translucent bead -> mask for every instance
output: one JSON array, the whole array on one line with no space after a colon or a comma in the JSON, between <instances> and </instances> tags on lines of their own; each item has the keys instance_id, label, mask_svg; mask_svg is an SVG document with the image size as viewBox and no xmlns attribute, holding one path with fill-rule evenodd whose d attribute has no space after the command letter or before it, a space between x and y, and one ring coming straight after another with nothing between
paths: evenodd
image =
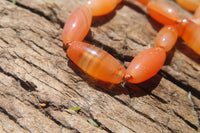
<instances>
[{"instance_id":1,"label":"translucent bead","mask_svg":"<svg viewBox=\"0 0 200 133\"><path fill-rule=\"evenodd\" d=\"M167 4L160 1L150 1L147 6L147 10L148 10L150 16L160 23L170 25L175 24L178 19L180 18L178 13L170 6Z\"/></svg>"},{"instance_id":2,"label":"translucent bead","mask_svg":"<svg viewBox=\"0 0 200 133\"><path fill-rule=\"evenodd\" d=\"M195 23L199 25L200 25L200 17L198 18L190 18L188 19Z\"/></svg>"},{"instance_id":3,"label":"translucent bead","mask_svg":"<svg viewBox=\"0 0 200 133\"><path fill-rule=\"evenodd\" d=\"M107 14L113 10L120 1L121 0L88 0L85 6L89 7L92 11L92 15L95 16L99 16Z\"/></svg>"},{"instance_id":4,"label":"translucent bead","mask_svg":"<svg viewBox=\"0 0 200 133\"><path fill-rule=\"evenodd\" d=\"M194 16L196 18L200 18L200 5L196 10Z\"/></svg>"},{"instance_id":5,"label":"translucent bead","mask_svg":"<svg viewBox=\"0 0 200 133\"><path fill-rule=\"evenodd\" d=\"M92 17L91 10L86 7L83 7L76 9L70 16L67 20L64 27L62 36L64 44L66 44L66 46L69 42L76 41L82 41L84 39L88 32L91 25Z\"/></svg>"},{"instance_id":6,"label":"translucent bead","mask_svg":"<svg viewBox=\"0 0 200 133\"><path fill-rule=\"evenodd\" d=\"M184 30L181 36L182 38L189 46L190 47L198 54L200 55L200 26L197 24L193 22L188 20L186 26L185 24Z\"/></svg>"},{"instance_id":7,"label":"translucent bead","mask_svg":"<svg viewBox=\"0 0 200 133\"><path fill-rule=\"evenodd\" d=\"M200 7L200 0L176 0L176 2L186 9L190 11L195 11L198 7L199 5Z\"/></svg>"},{"instance_id":8,"label":"translucent bead","mask_svg":"<svg viewBox=\"0 0 200 133\"><path fill-rule=\"evenodd\" d=\"M126 71L125 79L129 79L128 81L132 83L139 83L144 81L150 78L156 74L160 69L164 63L165 62L166 54L164 49L160 47L156 47L144 51L137 55L131 62L128 67Z\"/></svg>"},{"instance_id":9,"label":"translucent bead","mask_svg":"<svg viewBox=\"0 0 200 133\"><path fill-rule=\"evenodd\" d=\"M145 6L152 0L135 0L137 1Z\"/></svg>"},{"instance_id":10,"label":"translucent bead","mask_svg":"<svg viewBox=\"0 0 200 133\"><path fill-rule=\"evenodd\" d=\"M72 61L79 67L84 71L90 75L95 78L103 81L112 83L116 83L116 84L121 82L123 77L125 73L125 68L112 56L103 50L87 43L81 42L72 42L67 51L67 54Z\"/></svg>"},{"instance_id":11,"label":"translucent bead","mask_svg":"<svg viewBox=\"0 0 200 133\"><path fill-rule=\"evenodd\" d=\"M176 28L174 27L176 26L164 26L159 32L157 35L156 39L155 40L155 47L163 47L165 50L167 52L171 50L175 44L178 37L178 32Z\"/></svg>"},{"instance_id":12,"label":"translucent bead","mask_svg":"<svg viewBox=\"0 0 200 133\"><path fill-rule=\"evenodd\" d=\"M117 0L117 4L118 4L123 1L121 0Z\"/></svg>"}]
</instances>

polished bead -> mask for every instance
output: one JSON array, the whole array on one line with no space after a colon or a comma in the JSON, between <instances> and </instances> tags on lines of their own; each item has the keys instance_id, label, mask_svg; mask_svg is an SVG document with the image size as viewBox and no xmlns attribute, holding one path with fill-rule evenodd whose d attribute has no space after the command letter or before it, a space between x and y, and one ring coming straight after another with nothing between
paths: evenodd
<instances>
[{"instance_id":1,"label":"polished bead","mask_svg":"<svg viewBox=\"0 0 200 133\"><path fill-rule=\"evenodd\" d=\"M171 25L176 23L176 22L179 18L179 14L170 6L167 4L160 1L150 1L147 6L147 10L148 10L150 16L160 23L163 24Z\"/></svg>"},{"instance_id":2,"label":"polished bead","mask_svg":"<svg viewBox=\"0 0 200 133\"><path fill-rule=\"evenodd\" d=\"M186 9L190 11L195 11L198 7L199 5L200 7L200 0L176 0L176 2Z\"/></svg>"},{"instance_id":3,"label":"polished bead","mask_svg":"<svg viewBox=\"0 0 200 133\"><path fill-rule=\"evenodd\" d=\"M194 14L195 19L196 18L200 18L200 5L196 10Z\"/></svg>"},{"instance_id":4,"label":"polished bead","mask_svg":"<svg viewBox=\"0 0 200 133\"><path fill-rule=\"evenodd\" d=\"M121 1L122 3L122 0L117 0L118 5Z\"/></svg>"},{"instance_id":5,"label":"polished bead","mask_svg":"<svg viewBox=\"0 0 200 133\"><path fill-rule=\"evenodd\" d=\"M135 0L137 1L145 6L152 0Z\"/></svg>"},{"instance_id":6,"label":"polished bead","mask_svg":"<svg viewBox=\"0 0 200 133\"><path fill-rule=\"evenodd\" d=\"M86 4L84 5L88 7L92 10L92 15L95 16L99 16L107 14L113 10L120 1L121 0L88 0Z\"/></svg>"},{"instance_id":7,"label":"polished bead","mask_svg":"<svg viewBox=\"0 0 200 133\"><path fill-rule=\"evenodd\" d=\"M187 45L193 49L196 53L200 55L200 26L197 24L191 21L187 21L187 23L184 28L184 30L181 36L183 40L187 43Z\"/></svg>"},{"instance_id":8,"label":"polished bead","mask_svg":"<svg viewBox=\"0 0 200 133\"><path fill-rule=\"evenodd\" d=\"M132 83L140 83L150 78L156 74L160 69L164 63L165 62L166 54L164 49L160 47L154 47L156 48L151 48L142 52L135 57L131 62L128 67L126 71L125 79L129 79L128 81Z\"/></svg>"},{"instance_id":9,"label":"polished bead","mask_svg":"<svg viewBox=\"0 0 200 133\"><path fill-rule=\"evenodd\" d=\"M178 37L178 32L175 26L164 26L159 32L157 35L156 39L155 40L155 44L154 42L155 47L163 47L165 50L167 52L171 50L175 44Z\"/></svg>"},{"instance_id":10,"label":"polished bead","mask_svg":"<svg viewBox=\"0 0 200 133\"><path fill-rule=\"evenodd\" d=\"M64 27L62 37L63 37L63 41L65 45L68 45L69 42L76 41L82 41L84 39L88 32L91 25L92 15L90 9L87 9L89 8L83 6L83 7L76 9L70 16L67 20Z\"/></svg>"},{"instance_id":11,"label":"polished bead","mask_svg":"<svg viewBox=\"0 0 200 133\"><path fill-rule=\"evenodd\" d=\"M200 17L198 18L189 18L189 20L190 20L198 25L200 25Z\"/></svg>"},{"instance_id":12,"label":"polished bead","mask_svg":"<svg viewBox=\"0 0 200 133\"><path fill-rule=\"evenodd\" d=\"M87 43L81 42L72 42L67 51L67 54L72 61L79 67L84 71L90 75L95 78L106 82L115 83L120 83L125 73L125 68L112 56L103 50Z\"/></svg>"}]
</instances>

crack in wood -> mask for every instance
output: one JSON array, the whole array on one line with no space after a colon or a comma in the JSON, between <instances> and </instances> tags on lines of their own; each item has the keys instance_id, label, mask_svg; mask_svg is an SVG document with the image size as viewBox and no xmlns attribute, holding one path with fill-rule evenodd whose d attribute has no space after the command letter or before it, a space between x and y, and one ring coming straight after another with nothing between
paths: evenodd
<instances>
[{"instance_id":1,"label":"crack in wood","mask_svg":"<svg viewBox=\"0 0 200 133\"><path fill-rule=\"evenodd\" d=\"M191 92L190 91L188 96L192 104L193 108L193 110L194 110L196 114L195 114L197 118L198 122L198 130L200 133L200 113L199 115L198 111L199 109L200 110L199 108L198 110L198 106L196 105L193 99Z\"/></svg>"},{"instance_id":2,"label":"crack in wood","mask_svg":"<svg viewBox=\"0 0 200 133\"><path fill-rule=\"evenodd\" d=\"M20 42L21 41L28 47L41 56L42 56L41 53L36 50L31 46L27 44L24 40L20 38Z\"/></svg>"},{"instance_id":3,"label":"crack in wood","mask_svg":"<svg viewBox=\"0 0 200 133\"><path fill-rule=\"evenodd\" d=\"M9 131L7 131L4 127L2 120L0 120L0 121L2 124L3 131L6 131L4 132L9 133Z\"/></svg>"},{"instance_id":4,"label":"crack in wood","mask_svg":"<svg viewBox=\"0 0 200 133\"><path fill-rule=\"evenodd\" d=\"M64 27L64 23L56 16L58 16L55 10L55 9L59 9L60 8L55 5L52 5L54 6L50 8L49 6L48 8L52 13L50 17L53 23L54 22L55 22L60 25L60 28L63 28ZM55 19L54 20L54 18L55 18Z\"/></svg>"},{"instance_id":5,"label":"crack in wood","mask_svg":"<svg viewBox=\"0 0 200 133\"><path fill-rule=\"evenodd\" d=\"M49 117L47 118L49 118L55 123L60 126L64 127L71 130L76 131L73 133L81 133L79 130L70 126L68 126L64 124L55 118L47 111L45 111L45 115Z\"/></svg>"},{"instance_id":6,"label":"crack in wood","mask_svg":"<svg viewBox=\"0 0 200 133\"><path fill-rule=\"evenodd\" d=\"M11 120L20 126L20 127L29 132L32 133L27 127L25 127L18 122L17 119L18 118L16 118L8 112L7 111L7 110L0 106L0 112L1 112L8 116L10 120Z\"/></svg>"},{"instance_id":7,"label":"crack in wood","mask_svg":"<svg viewBox=\"0 0 200 133\"><path fill-rule=\"evenodd\" d=\"M182 72L183 74L193 79L198 81L199 82L200 82L199 78L193 76L185 72ZM199 70L196 70L197 73Z\"/></svg>"},{"instance_id":8,"label":"crack in wood","mask_svg":"<svg viewBox=\"0 0 200 133\"><path fill-rule=\"evenodd\" d=\"M27 40L32 43L40 49L49 54L54 56L58 56L53 53L47 50L41 46L40 46L35 42L31 40Z\"/></svg>"},{"instance_id":9,"label":"crack in wood","mask_svg":"<svg viewBox=\"0 0 200 133\"><path fill-rule=\"evenodd\" d=\"M55 23L59 24L60 28L64 26L64 24L57 16L56 12L51 8L48 9L52 12L50 16L46 16L42 11L32 8L29 6L24 5L17 1L15 5L19 7L27 10L35 14L39 15L39 16L44 18L49 21L53 23ZM6 0L8 1L12 3L12 0Z\"/></svg>"},{"instance_id":10,"label":"crack in wood","mask_svg":"<svg viewBox=\"0 0 200 133\"><path fill-rule=\"evenodd\" d=\"M198 129L198 127L193 124L189 121L187 120L176 112L176 111L173 110L173 113L182 120L189 126L195 130L197 131Z\"/></svg>"},{"instance_id":11,"label":"crack in wood","mask_svg":"<svg viewBox=\"0 0 200 133\"><path fill-rule=\"evenodd\" d=\"M194 96L199 99L200 99L200 93L197 89L192 87L193 86L183 84L183 83L180 82L182 81L179 81L166 72L161 70L159 73L161 76L162 74L162 78L163 77L171 82L175 84L187 92L191 92L193 96Z\"/></svg>"},{"instance_id":12,"label":"crack in wood","mask_svg":"<svg viewBox=\"0 0 200 133\"><path fill-rule=\"evenodd\" d=\"M31 62L20 56L16 53L14 53L18 56L17 57L24 61L28 64L35 67L37 69L45 73L49 76L56 80L57 81L61 83L72 90L78 95L80 95L78 96L85 98L73 88L69 86L69 85L65 83L61 80L52 74L43 69L35 64Z\"/></svg>"},{"instance_id":13,"label":"crack in wood","mask_svg":"<svg viewBox=\"0 0 200 133\"><path fill-rule=\"evenodd\" d=\"M55 106L49 102L44 102L48 105L46 106L45 107L45 108L39 105L39 103L38 104L38 105L30 101L27 101L37 110L38 110L47 117L59 126L61 126L70 130L74 131L74 133L80 133L82 132L78 131L79 130L68 125L64 124L55 118L47 111L46 110L46 109L52 107L50 108L54 107L53 108L57 107ZM38 102L42 102L43 101L38 100L40 101Z\"/></svg>"},{"instance_id":14,"label":"crack in wood","mask_svg":"<svg viewBox=\"0 0 200 133\"><path fill-rule=\"evenodd\" d=\"M45 9L46 11L50 12L50 15L47 16L43 10L37 9L33 9L35 8L28 5L24 5L23 2L19 1L22 3L17 3L16 7L17 6L31 12L32 13L41 16L41 18L44 18L49 21L55 24L56 23L60 24L60 28L63 27L64 23L59 20L59 17L56 11L59 7L55 7L54 5L47 10ZM73 83L77 83L78 84L84 80L78 81L80 80L72 80L72 85L67 83L66 83L60 79L41 67L39 64L39 66L35 64L28 60L18 55L14 58L14 56L10 53L8 53L15 59L20 59L26 63L34 67L38 70L43 72L46 74L54 79L60 83L63 84L72 90L76 93L82 98L84 98L84 94L80 91L75 89L78 85L74 85ZM94 45L96 45L102 47L113 54L116 58L122 62L126 61L125 60L130 62L131 61L133 57L124 55L122 55L113 47L106 46L106 43L96 41L98 43ZM125 101L121 100L121 102L119 100L121 99L119 97L119 99L115 101L119 101L119 102L139 114L138 116L140 116L140 115L150 120L149 124L152 125L154 125L155 124L150 124L152 122L157 124L164 129L168 127L168 125L162 124L164 125L159 125L161 124L157 121L149 117L152 117L147 115L146 116L145 112L141 112L130 107ZM178 85L177 84L176 82L171 82L174 83L176 85L184 89L186 92L191 91L194 96L194 97L198 98L199 101L200 97L200 92L194 88L191 88L191 86L182 84L184 83L179 83L182 81L177 81L178 83ZM31 82L20 79L20 75L21 74L17 75L12 74L12 69L10 70L9 68L9 72L5 72L9 75L4 74L7 76L10 76L16 80L17 81L22 80L20 84L23 87L29 89L27 88L32 87L35 85L30 85ZM132 9L148 18L149 17L145 11L136 4L132 4L126 1L130 1L131 0L127 0L121 4L127 6ZM157 101L158 100L162 105L167 104L169 102L155 94L153 94L149 93L150 96ZM38 44L39 43L34 42L34 40L31 42L31 40L26 40L28 41L32 43L34 45L42 50L41 53L44 51L45 52L52 55L52 53ZM44 109L46 112L47 108L53 108L54 105L48 101L43 101L42 97L41 99L38 100L41 102L45 102L47 106L39 108L37 109ZM49 85L43 81L38 78L31 75L33 77L37 80L54 89L64 95L64 93L63 93L54 87ZM190 122L188 123L193 125L190 126L197 126L190 130L192 130L198 126L195 125L186 119L183 123L187 123L184 125L189 124L186 122ZM194 112L198 113L199 109L195 104L193 101L193 109L197 111ZM70 75L70 76L75 74L74 73L66 70L64 69L59 69L64 71ZM32 33L38 33L34 31L34 28L29 27L27 30L34 32ZM169 78L164 78L170 81L177 80L170 78L168 75L167 77ZM55 39L56 37L56 35L51 35L49 36L51 39ZM115 98L115 94L112 95L108 93L110 92L102 91L104 92L111 96ZM92 117L91 117L94 121L98 123L98 118L97 116L97 120ZM155 106L156 107L166 113L166 111L159 107ZM90 38L86 40L88 40L91 42L96 42ZM178 119L182 117L185 119L184 116L183 116L178 117L177 115L176 119ZM5 40L4 40L0 39L5 43L9 43ZM0 67L0 73L2 71L1 69L4 69L2 65L2 68ZM61 122L55 118L52 118L56 121L57 121ZM12 29L16 31L22 29ZM61 106L57 106L61 108L61 110L63 109L61 104ZM111 127L107 126L108 129L107 133L110 129L109 128ZM115 120L120 122L120 119L117 119ZM3 27L0 23L0 28L2 28ZM200 120L198 117L199 124L200 126ZM66 109L65 105L63 105L64 109ZM87 101L92 100L88 98ZM145 97L141 99L143 100L144 99L145 101ZM8 0L8 1L12 2L12 0ZM41 29L41 30L45 32L45 30ZM93 88L95 87L91 86L89 87ZM173 128L175 132L176 128L175 128ZM178 130L180 131L179 127L177 129ZM24 41L27 41L25 40L21 39ZM36 103L32 103L30 104L34 104ZM19 27L22 28L23 30L23 27ZM112 38L109 39L113 40ZM60 47L62 46L57 45ZM163 74L158 73L161 75ZM47 2L46 2L47 4L49 3ZM41 37L43 36L41 35L40 35ZM190 90L187 89L190 88ZM79 114L80 116L82 115L80 114ZM102 124L100 123L99 123L100 125ZM100 31L103 32L105 31ZM133 40L134 42L134 37ZM25 69L26 65L24 68ZM69 96L71 95L66 95ZM163 113L159 114L160 115ZM114 131L109 131L112 132ZM0 82L1 84L1 80Z\"/></svg>"},{"instance_id":15,"label":"crack in wood","mask_svg":"<svg viewBox=\"0 0 200 133\"><path fill-rule=\"evenodd\" d=\"M129 127L125 125L121 122L117 120L112 118L109 116L107 116L108 118L119 123L121 125L125 127L131 131L135 133L138 133Z\"/></svg>"},{"instance_id":16,"label":"crack in wood","mask_svg":"<svg viewBox=\"0 0 200 133\"><path fill-rule=\"evenodd\" d=\"M90 118L100 126L98 127L100 127L104 130L109 133L114 133L114 132L103 124L99 121L98 120L97 118L96 120L90 112L88 117L84 112L83 112L87 117L88 118Z\"/></svg>"},{"instance_id":17,"label":"crack in wood","mask_svg":"<svg viewBox=\"0 0 200 133\"><path fill-rule=\"evenodd\" d=\"M56 107L54 106L50 103L49 102L45 102L47 106L43 107L39 105L39 103L38 104L38 105L28 100L27 101L37 110L38 110L43 114L49 118L55 123L59 126L61 126L68 129L75 131L74 133L81 133L76 129L72 127L68 126L67 126L63 124L57 120L52 116L47 112L49 111L45 111L46 108L51 107ZM15 122L16 120L16 123L20 126L17 122L17 119L18 118L16 118L8 113L8 116L10 116L9 118L14 120ZM14 97L15 97L15 98L24 103L25 102L15 96L10 94L6 94ZM4 111L5 109L2 111L1 110L1 109L3 109L0 105L0 112L1 111L1 112L5 113L5 111ZM23 129L27 129L28 128L23 128L24 126L21 125L21 126ZM44 101L39 100L38 102L42 102ZM28 131L32 132L29 130L28 130Z\"/></svg>"},{"instance_id":18,"label":"crack in wood","mask_svg":"<svg viewBox=\"0 0 200 133\"><path fill-rule=\"evenodd\" d=\"M21 79L18 77L17 76L5 71L0 67L0 72L6 75L15 79L15 80L20 82L20 84L22 87L23 88L27 91L36 91L37 86L32 82L30 81L25 81Z\"/></svg>"},{"instance_id":19,"label":"crack in wood","mask_svg":"<svg viewBox=\"0 0 200 133\"><path fill-rule=\"evenodd\" d=\"M135 112L141 115L146 118L152 122L158 124L156 125L160 125L167 129L173 133L176 133L176 131L175 131L168 126L153 119L149 116L147 114L143 114L145 113L139 111L135 109L133 109Z\"/></svg>"},{"instance_id":20,"label":"crack in wood","mask_svg":"<svg viewBox=\"0 0 200 133\"><path fill-rule=\"evenodd\" d=\"M4 43L9 44L9 42L7 42L4 38L0 37L0 41L1 39Z\"/></svg>"},{"instance_id":21,"label":"crack in wood","mask_svg":"<svg viewBox=\"0 0 200 133\"><path fill-rule=\"evenodd\" d=\"M107 132L110 133L115 133L113 131L104 125L96 119L91 119L94 121L98 124L101 128L102 129Z\"/></svg>"},{"instance_id":22,"label":"crack in wood","mask_svg":"<svg viewBox=\"0 0 200 133\"><path fill-rule=\"evenodd\" d=\"M154 106L149 103L144 101L144 103L148 104L150 106L155 107L165 113L168 113L168 111L163 109L163 108L160 107L156 105Z\"/></svg>"},{"instance_id":23,"label":"crack in wood","mask_svg":"<svg viewBox=\"0 0 200 133\"><path fill-rule=\"evenodd\" d=\"M59 90L54 87L51 86L47 83L46 83L38 78L34 76L31 75L31 76L40 82L53 89L57 91L61 94L65 96L72 97L68 94L64 93L63 92Z\"/></svg>"},{"instance_id":24,"label":"crack in wood","mask_svg":"<svg viewBox=\"0 0 200 133\"><path fill-rule=\"evenodd\" d=\"M125 106L129 108L133 111L142 116L146 118L152 122L158 125L162 126L167 129L173 133L177 132L175 131L168 126L162 123L160 123L160 122L155 120L146 114L142 112L141 112L138 110L134 109L134 108L127 105L127 103L126 103L120 99L119 99L116 97L114 97L114 98Z\"/></svg>"},{"instance_id":25,"label":"crack in wood","mask_svg":"<svg viewBox=\"0 0 200 133\"><path fill-rule=\"evenodd\" d=\"M31 40L27 40L32 43L37 47L50 55L52 55L58 57L62 57L63 59L67 59L65 57L57 55L47 50L35 42ZM58 45L57 44L57 46L58 46Z\"/></svg>"},{"instance_id":26,"label":"crack in wood","mask_svg":"<svg viewBox=\"0 0 200 133\"><path fill-rule=\"evenodd\" d=\"M88 111L87 111L82 108L80 108L82 109L78 111L75 113L82 117L86 119L92 119L96 124L97 122L98 127L99 127L103 130L109 133L115 133L105 125L101 123L98 119L95 119L93 115ZM68 111L64 111L70 114L72 114L72 113ZM78 106L78 104L74 102L77 106Z\"/></svg>"}]
</instances>

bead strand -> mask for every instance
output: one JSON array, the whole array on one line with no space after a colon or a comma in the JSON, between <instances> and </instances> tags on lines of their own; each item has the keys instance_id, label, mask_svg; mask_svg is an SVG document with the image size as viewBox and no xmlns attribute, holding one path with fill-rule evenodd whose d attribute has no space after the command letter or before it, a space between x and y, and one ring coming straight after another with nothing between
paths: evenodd
<instances>
[{"instance_id":1,"label":"bead strand","mask_svg":"<svg viewBox=\"0 0 200 133\"><path fill-rule=\"evenodd\" d=\"M65 47L68 47L67 54L70 59L79 67L84 71L93 77L100 80L116 84L122 82L122 80L127 81L133 83L139 83L144 81L150 78L156 74L160 69L164 63L166 58L166 52L170 51L176 42L177 38L180 37L195 51L200 55L200 41L199 37L200 33L200 26L198 25L200 13L199 8L195 8L195 17L191 19L180 19L179 14L172 8L168 5L164 3L159 1L149 0L136 0L146 6L148 11L149 15L160 23L165 25L159 32L155 40L154 47L144 51L140 53L132 60L127 69L126 69L112 56L105 51L92 45L88 43L82 42L88 32L91 25L91 21L93 16L99 16L107 14L113 10L122 0L88 0L86 4L75 10L70 16L65 24L63 31L63 40ZM181 0L176 0L179 2Z\"/></svg>"}]
</instances>

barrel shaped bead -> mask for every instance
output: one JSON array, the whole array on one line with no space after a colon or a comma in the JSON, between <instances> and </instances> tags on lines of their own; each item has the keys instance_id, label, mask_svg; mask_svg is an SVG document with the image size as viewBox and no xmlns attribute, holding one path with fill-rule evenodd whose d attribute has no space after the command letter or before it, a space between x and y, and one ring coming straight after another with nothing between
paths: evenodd
<instances>
[{"instance_id":1,"label":"barrel shaped bead","mask_svg":"<svg viewBox=\"0 0 200 133\"><path fill-rule=\"evenodd\" d=\"M120 1L121 0L88 0L86 4L84 5L90 8L92 12L92 15L95 16L99 16L107 14L113 10Z\"/></svg>"},{"instance_id":2,"label":"barrel shaped bead","mask_svg":"<svg viewBox=\"0 0 200 133\"><path fill-rule=\"evenodd\" d=\"M72 42L67 51L67 54L72 61L79 67L84 71L90 75L95 78L106 82L113 83L117 84L121 82L123 77L125 73L125 68L112 56L103 50L87 43L81 42Z\"/></svg>"},{"instance_id":3,"label":"barrel shaped bead","mask_svg":"<svg viewBox=\"0 0 200 133\"><path fill-rule=\"evenodd\" d=\"M176 26L164 26L158 33L156 38L155 41L154 46L156 47L160 47L164 48L166 52L170 51L173 47L175 44L178 37L178 32L176 28Z\"/></svg>"},{"instance_id":4,"label":"barrel shaped bead","mask_svg":"<svg viewBox=\"0 0 200 133\"><path fill-rule=\"evenodd\" d=\"M165 62L166 54L164 49L160 47L154 47L156 48L151 48L142 52L135 57L131 62L128 67L126 71L125 78L128 77L129 79L128 81L132 83L140 83L147 80L148 79L155 75L160 69L164 63Z\"/></svg>"},{"instance_id":5,"label":"barrel shaped bead","mask_svg":"<svg viewBox=\"0 0 200 133\"><path fill-rule=\"evenodd\" d=\"M175 11L177 10L175 10L169 5L160 1L150 1L147 6L147 9L149 13L149 15L157 21L162 24L171 25L175 24L178 19L180 18L178 12Z\"/></svg>"},{"instance_id":6,"label":"barrel shaped bead","mask_svg":"<svg viewBox=\"0 0 200 133\"><path fill-rule=\"evenodd\" d=\"M191 21L187 21L187 23L181 36L183 40L187 43L187 45L193 49L196 53L200 55L200 26L197 24Z\"/></svg>"},{"instance_id":7,"label":"barrel shaped bead","mask_svg":"<svg viewBox=\"0 0 200 133\"><path fill-rule=\"evenodd\" d=\"M62 37L63 37L63 41L66 46L69 42L76 41L82 41L84 39L88 32L91 25L92 17L91 10L88 8L84 6L83 7L77 8L70 16L67 20L64 27Z\"/></svg>"}]
</instances>

